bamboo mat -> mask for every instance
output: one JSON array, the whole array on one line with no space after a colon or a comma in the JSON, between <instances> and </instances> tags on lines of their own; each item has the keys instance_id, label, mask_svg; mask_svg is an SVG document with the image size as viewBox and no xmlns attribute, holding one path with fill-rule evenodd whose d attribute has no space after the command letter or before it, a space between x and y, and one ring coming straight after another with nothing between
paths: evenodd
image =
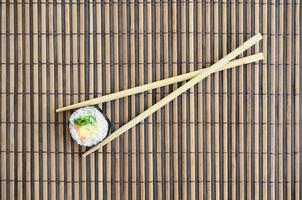
<instances>
[{"instance_id":1,"label":"bamboo mat","mask_svg":"<svg viewBox=\"0 0 302 200\"><path fill-rule=\"evenodd\" d=\"M0 2L0 86L1 90L0 107L1 120L0 157L0 199L178 199L297 199L301 199L302 159L302 130L302 70L301 65L302 49L302 4L298 1L237 0L203 1L196 0L184 1L107 1L93 0L86 1L9 0ZM68 127L70 112L55 113L56 108L83 100L209 66L257 32L261 32L265 39L240 57L263 51L266 59L261 62L218 73L208 78L98 152L84 159L79 155L86 150L71 140ZM106 103L101 106L117 128L124 124L181 85L177 84Z\"/></svg>"}]
</instances>

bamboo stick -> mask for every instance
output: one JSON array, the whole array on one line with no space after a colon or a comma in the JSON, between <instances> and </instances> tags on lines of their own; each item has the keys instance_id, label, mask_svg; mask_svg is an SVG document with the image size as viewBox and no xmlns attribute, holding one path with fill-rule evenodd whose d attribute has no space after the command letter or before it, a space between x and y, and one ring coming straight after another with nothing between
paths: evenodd
<instances>
[{"instance_id":1,"label":"bamboo stick","mask_svg":"<svg viewBox=\"0 0 302 200\"><path fill-rule=\"evenodd\" d=\"M205 69L204 73L199 73L193 78L189 81L158 102L154 105L149 108L142 113L111 134L104 140L84 153L82 156L85 157L105 145L109 143L134 126L155 112L161 108L187 90L199 82L206 77L213 73L227 69L219 66L223 66L231 60L258 42L262 39L260 32L245 42L239 47L234 50L226 56L220 60L210 67Z\"/></svg>"},{"instance_id":2,"label":"bamboo stick","mask_svg":"<svg viewBox=\"0 0 302 200\"><path fill-rule=\"evenodd\" d=\"M85 101L57 109L56 112L60 112L78 108L91 105L94 105L110 101L116 99L132 95L157 88L162 87L179 82L188 80L200 73L204 73L207 71L207 67L206 69L203 69L183 74L158 81L132 88L117 92L103 96L95 98ZM263 55L262 53L258 53L258 54L253 55L232 61L227 64L223 67L220 69L227 69L246 64L258 61L263 59Z\"/></svg>"}]
</instances>

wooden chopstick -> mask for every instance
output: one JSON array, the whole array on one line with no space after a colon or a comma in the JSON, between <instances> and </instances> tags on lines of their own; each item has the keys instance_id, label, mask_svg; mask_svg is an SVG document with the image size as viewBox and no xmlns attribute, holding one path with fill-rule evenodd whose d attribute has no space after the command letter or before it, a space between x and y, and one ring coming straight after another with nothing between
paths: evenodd
<instances>
[{"instance_id":1,"label":"wooden chopstick","mask_svg":"<svg viewBox=\"0 0 302 200\"><path fill-rule=\"evenodd\" d=\"M165 86L179 82L188 80L192 78L198 74L199 73L204 73L204 70L208 70L206 69L200 69L202 70L198 70L180 75L161 80L136 87L124 90L103 96L95 98L85 101L57 109L56 112L60 112L78 108L90 105L94 105L110 101L116 99L128 96L157 88ZM262 53L258 53L253 55L241 58L237 60L232 61L226 64L223 68L226 69L238 66L244 64L255 62L259 60L263 59L263 57Z\"/></svg>"},{"instance_id":2,"label":"wooden chopstick","mask_svg":"<svg viewBox=\"0 0 302 200\"><path fill-rule=\"evenodd\" d=\"M206 69L203 73L199 73L189 81L155 104L121 127L111 134L104 140L84 153L82 156L85 157L115 139L128 130L161 108L181 94L199 82L206 77L215 72L220 71L227 68L219 66L226 66L224 65L247 49L258 42L262 39L260 32L254 36L220 60L210 67Z\"/></svg>"}]
</instances>

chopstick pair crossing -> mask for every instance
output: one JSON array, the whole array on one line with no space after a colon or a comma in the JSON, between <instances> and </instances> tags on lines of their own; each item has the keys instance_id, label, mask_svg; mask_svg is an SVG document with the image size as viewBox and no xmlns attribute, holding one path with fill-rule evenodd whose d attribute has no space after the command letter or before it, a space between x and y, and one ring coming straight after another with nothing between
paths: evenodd
<instances>
[{"instance_id":1,"label":"chopstick pair crossing","mask_svg":"<svg viewBox=\"0 0 302 200\"><path fill-rule=\"evenodd\" d=\"M167 104L184 92L198 83L206 77L213 73L234 67L238 65L227 65L230 61L255 44L260 41L262 37L260 33L258 33L247 41L220 60L211 66L207 68L202 71L197 71L195 76L183 85L161 100L137 116L111 134L98 144L85 152L82 156L85 157L115 139L128 130L136 125ZM255 61L263 59L262 53L257 54ZM248 61L244 63L240 62L239 65L245 64L250 62Z\"/></svg>"}]
</instances>

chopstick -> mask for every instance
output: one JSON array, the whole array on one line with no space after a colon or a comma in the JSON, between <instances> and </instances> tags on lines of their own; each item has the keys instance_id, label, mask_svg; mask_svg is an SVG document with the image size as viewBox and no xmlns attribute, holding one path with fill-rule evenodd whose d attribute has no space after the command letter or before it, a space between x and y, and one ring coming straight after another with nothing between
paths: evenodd
<instances>
[{"instance_id":1,"label":"chopstick","mask_svg":"<svg viewBox=\"0 0 302 200\"><path fill-rule=\"evenodd\" d=\"M82 156L85 157L115 139L128 130L133 127L164 106L173 100L181 94L193 86L198 83L203 79L213 73L226 69L219 66L226 66L224 65L233 59L244 51L252 46L258 42L262 39L260 32L247 41L220 60L210 67L203 71L205 73L199 73L189 81L174 91L152 106L124 125L111 134L104 140L84 153Z\"/></svg>"},{"instance_id":2,"label":"chopstick","mask_svg":"<svg viewBox=\"0 0 302 200\"><path fill-rule=\"evenodd\" d=\"M198 70L180 75L161 80L143 85L136 87L109 94L104 96L98 97L85 101L57 109L56 112L60 112L78 108L90 105L100 104L106 102L116 99L128 96L157 88L165 86L179 82L188 80L192 78L198 74L199 73L203 73L208 69L204 69ZM230 62L226 64L223 68L227 69L241 65L250 63L258 61L262 59L263 59L263 57L262 53L258 53L253 55L241 58Z\"/></svg>"}]
</instances>

